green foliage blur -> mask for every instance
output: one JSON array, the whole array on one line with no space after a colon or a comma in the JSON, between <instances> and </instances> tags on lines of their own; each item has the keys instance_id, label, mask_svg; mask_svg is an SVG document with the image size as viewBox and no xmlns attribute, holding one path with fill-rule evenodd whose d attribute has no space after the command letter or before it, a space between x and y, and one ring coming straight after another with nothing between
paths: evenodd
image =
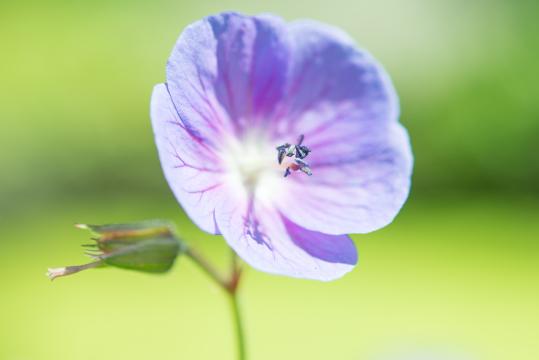
<instances>
[{"instance_id":1,"label":"green foliage blur","mask_svg":"<svg viewBox=\"0 0 539 360\"><path fill-rule=\"evenodd\" d=\"M412 194L402 213L391 226L375 234L354 237L360 250L360 264L355 272L336 282L325 284L284 278L248 271L243 291L251 359L352 359L413 360L539 359L539 267L539 65L539 1L331 0L257 2L244 0L23 1L0 1L0 210L2 285L0 292L0 360L27 359L233 359L232 334L226 298L183 258L170 275L153 277L120 270L94 270L50 284L43 274L47 267L86 262L79 246L87 237L70 226L76 222L100 223L165 218L175 221L182 235L225 267L229 253L220 238L204 234L186 219L167 187L158 162L149 119L149 101L153 86L164 80L165 63L180 32L188 24L208 14L231 9L251 14L270 11L287 19L312 18L342 27L384 64L400 93L403 123L409 129L416 161Z\"/></svg>"}]
</instances>

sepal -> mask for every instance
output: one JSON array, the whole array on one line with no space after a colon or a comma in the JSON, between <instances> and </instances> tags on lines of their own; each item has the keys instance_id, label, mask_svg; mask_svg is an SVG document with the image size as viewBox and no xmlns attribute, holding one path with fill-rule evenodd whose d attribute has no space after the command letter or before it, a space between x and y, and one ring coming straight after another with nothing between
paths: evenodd
<instances>
[{"instance_id":1,"label":"sepal","mask_svg":"<svg viewBox=\"0 0 539 360\"><path fill-rule=\"evenodd\" d=\"M173 265L177 256L185 250L185 246L175 235L174 227L170 222L162 220L150 220L141 222L122 224L92 225L86 224L76 224L77 228L89 230L92 234L93 244L82 245L87 248L86 254L93 258L94 262L83 265L49 269L47 274L51 280L61 276L69 275L90 268L105 266L111 266L151 273L163 273L168 271Z\"/></svg>"}]
</instances>

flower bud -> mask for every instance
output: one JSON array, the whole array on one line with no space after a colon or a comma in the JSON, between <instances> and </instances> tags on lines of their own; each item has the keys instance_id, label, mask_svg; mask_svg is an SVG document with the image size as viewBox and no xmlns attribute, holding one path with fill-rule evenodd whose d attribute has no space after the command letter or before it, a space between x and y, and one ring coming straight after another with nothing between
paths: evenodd
<instances>
[{"instance_id":1,"label":"flower bud","mask_svg":"<svg viewBox=\"0 0 539 360\"><path fill-rule=\"evenodd\" d=\"M95 243L84 245L89 250L85 253L96 261L83 265L49 269L48 275L51 280L57 277L69 275L90 268L108 265L128 269L152 273L163 273L168 271L172 266L177 256L184 250L184 246L176 237L171 223L161 220L150 220L141 222L126 224L93 225L77 224L78 228L90 230L94 236L92 239Z\"/></svg>"}]
</instances>

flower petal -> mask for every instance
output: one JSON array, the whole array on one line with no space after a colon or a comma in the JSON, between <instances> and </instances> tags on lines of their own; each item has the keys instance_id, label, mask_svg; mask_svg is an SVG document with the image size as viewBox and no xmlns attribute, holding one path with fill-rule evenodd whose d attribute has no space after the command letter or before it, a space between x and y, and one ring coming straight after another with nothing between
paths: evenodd
<instances>
[{"instance_id":1,"label":"flower petal","mask_svg":"<svg viewBox=\"0 0 539 360\"><path fill-rule=\"evenodd\" d=\"M187 27L178 40L167 65L167 82L175 105L182 120L190 130L204 137L214 145L218 143L223 134L232 134L239 135L273 110L274 106L284 95L289 53L289 46L285 23L279 18L267 15L251 17L233 13L224 13L206 18Z\"/></svg>"},{"instance_id":2,"label":"flower petal","mask_svg":"<svg viewBox=\"0 0 539 360\"><path fill-rule=\"evenodd\" d=\"M305 229L295 224L285 217L281 217L288 233L292 241L299 247L312 256L321 260L332 263L339 263L351 265L356 265L358 260L357 250L352 240L346 235L329 235Z\"/></svg>"},{"instance_id":3,"label":"flower petal","mask_svg":"<svg viewBox=\"0 0 539 360\"><path fill-rule=\"evenodd\" d=\"M277 205L282 213L296 223L311 230L330 234L367 233L385 226L393 220L408 196L412 164L412 157L406 132L398 123L393 123L375 137L367 136L367 140L357 142L355 153L343 154L343 158L337 158L323 162L311 163L313 175L307 178L300 174L289 177L291 181L287 183L286 190L288 194L295 194L294 197L276 196Z\"/></svg>"},{"instance_id":4,"label":"flower petal","mask_svg":"<svg viewBox=\"0 0 539 360\"><path fill-rule=\"evenodd\" d=\"M409 191L412 166L412 156L407 133L398 122L398 101L392 84L382 67L368 54L358 49L346 35L330 27L309 21L291 23L290 28L294 41L293 68L284 124L280 123L278 131L305 135L305 143L312 151L307 159L314 174L309 178L300 173L293 173L283 190L291 196L276 197L277 205L282 213L299 225L312 230L330 234L361 233L373 231L390 223L404 203Z\"/></svg>"},{"instance_id":5,"label":"flower petal","mask_svg":"<svg viewBox=\"0 0 539 360\"><path fill-rule=\"evenodd\" d=\"M223 172L212 148L206 145L205 139L194 135L188 131L180 120L165 84L159 84L154 87L151 103L151 114L153 130L161 164L168 183L177 199L191 219L203 230L215 234L219 233L215 219L214 209L222 202L228 191Z\"/></svg>"},{"instance_id":6,"label":"flower petal","mask_svg":"<svg viewBox=\"0 0 539 360\"><path fill-rule=\"evenodd\" d=\"M299 226L280 214L270 206L265 206L259 201L255 201L244 198L238 206L237 199L218 209L217 218L218 223L227 242L243 260L256 269L270 273L295 277L327 281L333 280L342 276L353 268L357 261L357 252L352 240L346 235L328 235L307 230Z\"/></svg>"},{"instance_id":7,"label":"flower petal","mask_svg":"<svg viewBox=\"0 0 539 360\"><path fill-rule=\"evenodd\" d=\"M339 29L310 20L303 20L290 23L287 28L291 43L290 69L288 77L286 94L279 106L279 114L274 123L280 127L275 134L279 137L286 133L296 138L302 130L310 141L326 137L326 131L336 124L346 123L350 120L372 122L395 121L398 116L398 101L394 88L385 71L369 53L357 47L351 38Z\"/></svg>"}]
</instances>

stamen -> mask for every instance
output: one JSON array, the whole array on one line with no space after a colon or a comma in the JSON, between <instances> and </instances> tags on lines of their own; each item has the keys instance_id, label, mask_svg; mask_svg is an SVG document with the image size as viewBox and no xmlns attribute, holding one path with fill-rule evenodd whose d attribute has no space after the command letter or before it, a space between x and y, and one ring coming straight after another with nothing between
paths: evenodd
<instances>
[{"instance_id":1,"label":"stamen","mask_svg":"<svg viewBox=\"0 0 539 360\"><path fill-rule=\"evenodd\" d=\"M278 152L278 163L281 164L284 158L288 151L288 149L291 145L288 143L284 143L286 144L281 145L276 148Z\"/></svg>"},{"instance_id":2,"label":"stamen","mask_svg":"<svg viewBox=\"0 0 539 360\"><path fill-rule=\"evenodd\" d=\"M312 175L312 172L308 164L304 161L300 159L297 159L295 160L299 167L299 170L310 176Z\"/></svg>"},{"instance_id":3,"label":"stamen","mask_svg":"<svg viewBox=\"0 0 539 360\"><path fill-rule=\"evenodd\" d=\"M292 161L287 161L284 177L290 176L291 172L299 170L311 177L312 172L307 162L306 163L303 159L307 157L311 151L308 147L302 144L304 139L304 135L303 134L298 137L296 145L292 145L288 143L276 147L277 152L277 159L279 164L281 165L285 157L293 157Z\"/></svg>"}]
</instances>

